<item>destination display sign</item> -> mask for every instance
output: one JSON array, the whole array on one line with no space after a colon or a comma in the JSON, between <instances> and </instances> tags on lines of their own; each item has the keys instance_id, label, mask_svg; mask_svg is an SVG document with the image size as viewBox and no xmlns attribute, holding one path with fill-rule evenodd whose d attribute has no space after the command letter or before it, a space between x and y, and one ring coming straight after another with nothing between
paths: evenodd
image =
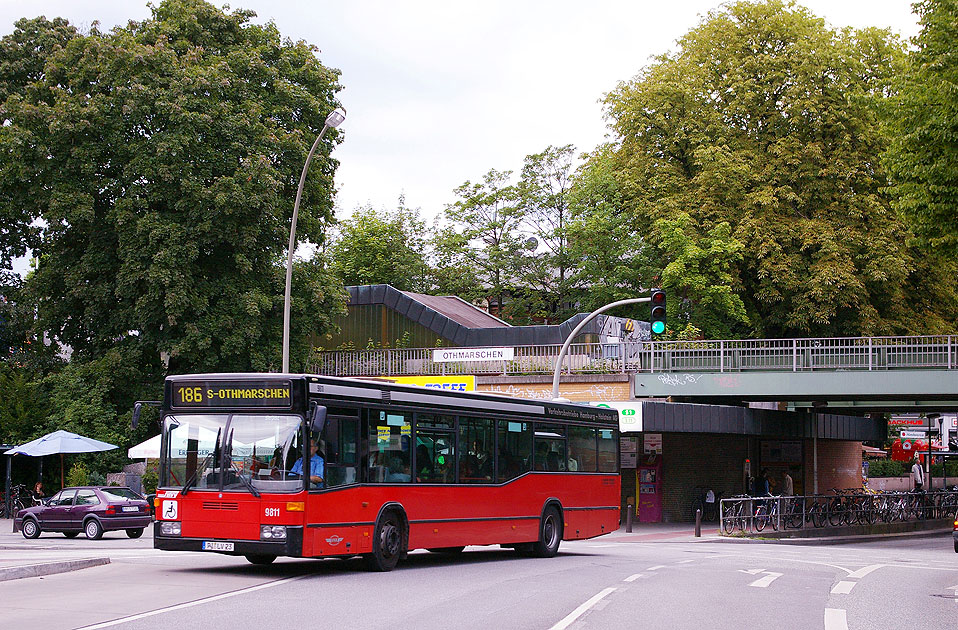
<instances>
[{"instance_id":1,"label":"destination display sign","mask_svg":"<svg viewBox=\"0 0 958 630\"><path fill-rule=\"evenodd\" d=\"M275 408L291 406L291 385L289 380L243 380L241 381L177 381L172 384L172 397L171 406L175 408L216 407L268 407Z\"/></svg>"}]
</instances>

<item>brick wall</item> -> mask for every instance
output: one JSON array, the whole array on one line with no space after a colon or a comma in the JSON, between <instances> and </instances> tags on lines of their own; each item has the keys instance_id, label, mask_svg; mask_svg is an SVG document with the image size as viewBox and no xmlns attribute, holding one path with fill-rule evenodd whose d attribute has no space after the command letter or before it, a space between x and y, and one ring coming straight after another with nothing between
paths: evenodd
<instances>
[{"instance_id":1,"label":"brick wall","mask_svg":"<svg viewBox=\"0 0 958 630\"><path fill-rule=\"evenodd\" d=\"M820 494L828 494L832 488L861 488L861 469L862 459L861 442L828 440L818 439L818 489ZM805 486L809 495L813 490L813 473L814 467L813 440L805 440Z\"/></svg>"},{"instance_id":2,"label":"brick wall","mask_svg":"<svg viewBox=\"0 0 958 630\"><path fill-rule=\"evenodd\" d=\"M721 491L725 497L742 493L742 466L747 454L748 438L743 436L702 434L667 434L663 435L662 497L663 522L683 522L693 520L690 512L696 486L711 488L717 493Z\"/></svg>"}]
</instances>

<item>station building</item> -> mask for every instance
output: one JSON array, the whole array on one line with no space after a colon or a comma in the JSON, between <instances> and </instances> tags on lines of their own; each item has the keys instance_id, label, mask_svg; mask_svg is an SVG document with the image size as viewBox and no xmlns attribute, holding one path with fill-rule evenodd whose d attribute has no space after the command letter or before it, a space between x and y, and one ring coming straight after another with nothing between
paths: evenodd
<instances>
[{"instance_id":1,"label":"station building","mask_svg":"<svg viewBox=\"0 0 958 630\"><path fill-rule=\"evenodd\" d=\"M629 342L649 339L648 323L601 315L583 329L574 341L593 350L573 355L568 361L579 367L597 366L593 373L564 374L560 381L560 396L573 401L613 407L620 411L622 506L632 505L638 521L691 521L691 507L696 495L710 488L719 498L750 492L751 480L767 468L774 490L786 471L792 476L795 494L825 493L834 488L862 487L862 441L883 441L887 432L885 420L858 416L779 410L775 404L742 401L740 405L691 404L635 397L632 376L627 370L611 373L601 369L603 357L618 356ZM455 296L432 296L400 291L388 285L349 286L348 314L339 322L340 332L323 340L324 351L317 353L312 372L341 376L374 377L434 387L481 391L534 399L551 400L554 364L559 347L587 314L580 314L558 325L514 326ZM445 348L496 349L506 354L490 360L488 353L476 353L477 360L443 361L435 351Z\"/></svg>"}]
</instances>

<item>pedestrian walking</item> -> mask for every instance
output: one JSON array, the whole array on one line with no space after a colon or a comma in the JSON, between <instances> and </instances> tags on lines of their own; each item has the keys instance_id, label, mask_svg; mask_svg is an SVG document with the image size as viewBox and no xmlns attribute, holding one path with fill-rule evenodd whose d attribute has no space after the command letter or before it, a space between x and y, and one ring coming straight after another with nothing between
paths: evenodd
<instances>
[{"instance_id":1,"label":"pedestrian walking","mask_svg":"<svg viewBox=\"0 0 958 630\"><path fill-rule=\"evenodd\" d=\"M914 491L920 491L923 489L924 481L924 472L917 456L916 456L911 470L911 474L914 485Z\"/></svg>"},{"instance_id":2,"label":"pedestrian walking","mask_svg":"<svg viewBox=\"0 0 958 630\"><path fill-rule=\"evenodd\" d=\"M785 470L783 474L782 481L782 490L781 494L784 496L792 496L794 493L794 487L793 480L788 471L789 470Z\"/></svg>"}]
</instances>

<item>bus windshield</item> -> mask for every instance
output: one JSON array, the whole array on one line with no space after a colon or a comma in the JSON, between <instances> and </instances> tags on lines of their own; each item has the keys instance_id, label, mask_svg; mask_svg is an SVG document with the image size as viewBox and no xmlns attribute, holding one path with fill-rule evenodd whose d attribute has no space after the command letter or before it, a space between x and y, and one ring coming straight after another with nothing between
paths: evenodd
<instances>
[{"instance_id":1,"label":"bus windshield","mask_svg":"<svg viewBox=\"0 0 958 630\"><path fill-rule=\"evenodd\" d=\"M289 472L296 460L302 455L300 446L303 417L293 415L225 414L179 414L166 416L167 446L161 486L191 490L221 490L259 492L296 492L303 489L304 483L300 475Z\"/></svg>"}]
</instances>

